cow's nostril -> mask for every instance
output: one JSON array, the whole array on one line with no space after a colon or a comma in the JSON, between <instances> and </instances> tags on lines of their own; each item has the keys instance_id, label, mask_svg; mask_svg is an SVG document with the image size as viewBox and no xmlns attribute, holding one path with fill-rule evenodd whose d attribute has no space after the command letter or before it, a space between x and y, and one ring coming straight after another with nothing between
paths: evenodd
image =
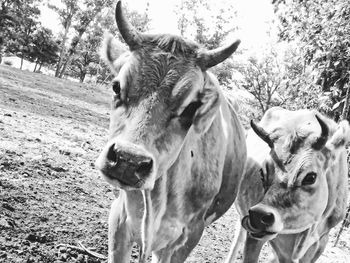
<instances>
[{"instance_id":1,"label":"cow's nostril","mask_svg":"<svg viewBox=\"0 0 350 263\"><path fill-rule=\"evenodd\" d=\"M147 159L149 160L145 160L139 163L138 167L136 171L136 173L142 176L146 176L149 175L152 169L153 165L153 160L151 159Z\"/></svg>"},{"instance_id":2,"label":"cow's nostril","mask_svg":"<svg viewBox=\"0 0 350 263\"><path fill-rule=\"evenodd\" d=\"M118 161L117 160L117 156L114 148L115 147L114 143L113 145L111 145L108 151L107 156L107 160L114 162Z\"/></svg>"},{"instance_id":3,"label":"cow's nostril","mask_svg":"<svg viewBox=\"0 0 350 263\"><path fill-rule=\"evenodd\" d=\"M275 221L274 216L272 213L266 213L266 214L262 216L260 220L261 220L261 221L264 225L269 226L273 225L274 221Z\"/></svg>"}]
</instances>

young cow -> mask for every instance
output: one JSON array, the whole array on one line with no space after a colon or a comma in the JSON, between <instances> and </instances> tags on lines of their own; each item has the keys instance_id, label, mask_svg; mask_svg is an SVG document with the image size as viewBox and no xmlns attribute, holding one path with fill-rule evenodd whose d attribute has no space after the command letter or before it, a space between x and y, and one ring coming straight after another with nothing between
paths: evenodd
<instances>
[{"instance_id":1,"label":"young cow","mask_svg":"<svg viewBox=\"0 0 350 263\"><path fill-rule=\"evenodd\" d=\"M290 111L280 108L272 108L265 113L259 125L252 122L252 130L248 131L247 140L248 155L247 168L237 199L237 208L242 218L242 223L237 240L233 245L226 262L234 262L241 242L245 241L243 256L245 262L258 262L259 254L263 244L269 241L279 262L315 262L323 252L327 243L330 229L342 220L346 209L348 185L347 180L348 171L345 146L349 142L350 132L348 121L343 121L338 124L315 111L306 110Z\"/></svg>"}]
</instances>

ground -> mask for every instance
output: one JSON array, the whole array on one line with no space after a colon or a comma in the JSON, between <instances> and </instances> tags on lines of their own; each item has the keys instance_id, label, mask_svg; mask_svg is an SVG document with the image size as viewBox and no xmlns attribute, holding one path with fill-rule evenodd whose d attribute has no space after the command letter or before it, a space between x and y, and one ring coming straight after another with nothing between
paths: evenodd
<instances>
[{"instance_id":1,"label":"ground","mask_svg":"<svg viewBox=\"0 0 350 263\"><path fill-rule=\"evenodd\" d=\"M107 138L107 134L110 91L105 87L80 84L66 80L61 80L44 75L20 70L5 66L0 66L0 262L107 262L87 253L82 249L77 249L79 242L89 249L103 255L107 255L107 222L110 204L118 193L102 180L94 166L94 162ZM233 207L219 220L207 228L200 242L186 262L222 262L228 252L238 217ZM332 232L326 251L320 261L325 263L350 262L350 230L345 227L337 247L333 247L335 237L339 230L339 225ZM265 262L270 253L269 248L265 248L261 255L261 262ZM132 262L136 262L137 252L135 247Z\"/></svg>"}]
</instances>

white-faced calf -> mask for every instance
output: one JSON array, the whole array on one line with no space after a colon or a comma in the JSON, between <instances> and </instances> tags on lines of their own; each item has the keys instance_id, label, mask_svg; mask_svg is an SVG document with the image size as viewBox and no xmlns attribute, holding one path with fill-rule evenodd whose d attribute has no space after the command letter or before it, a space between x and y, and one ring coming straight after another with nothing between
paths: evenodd
<instances>
[{"instance_id":1,"label":"white-faced calf","mask_svg":"<svg viewBox=\"0 0 350 263\"><path fill-rule=\"evenodd\" d=\"M240 242L244 241L244 262L258 262L259 254L262 246L265 242L269 241L279 262L315 262L323 252L327 243L329 231L344 218L347 201L348 181L347 183L348 171L345 146L350 140L350 129L347 121L343 121L338 124L315 111L306 110L290 111L279 108L272 108L266 112L259 124L252 123L252 130L248 131L247 140L248 156L246 172L237 199L237 208L242 217L242 227L235 243L226 262L234 262Z\"/></svg>"}]
</instances>

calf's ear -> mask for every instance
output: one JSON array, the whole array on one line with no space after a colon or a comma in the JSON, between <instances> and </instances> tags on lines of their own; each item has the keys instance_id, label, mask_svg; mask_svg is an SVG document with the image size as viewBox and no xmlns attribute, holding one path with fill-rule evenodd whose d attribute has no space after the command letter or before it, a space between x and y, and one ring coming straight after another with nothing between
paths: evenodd
<instances>
[{"instance_id":1,"label":"calf's ear","mask_svg":"<svg viewBox=\"0 0 350 263\"><path fill-rule=\"evenodd\" d=\"M217 90L219 84L216 78L209 72L205 73L204 86L203 90L199 93L199 98L201 105L197 110L194 116L193 123L194 130L198 133L203 133L207 131L214 119L219 108L220 102L220 96Z\"/></svg>"},{"instance_id":2,"label":"calf's ear","mask_svg":"<svg viewBox=\"0 0 350 263\"><path fill-rule=\"evenodd\" d=\"M124 63L129 54L127 47L117 40L110 34L106 33L104 37L104 40L102 44L100 52L100 56L103 60L104 62L108 64L113 73L117 74Z\"/></svg>"},{"instance_id":3,"label":"calf's ear","mask_svg":"<svg viewBox=\"0 0 350 263\"><path fill-rule=\"evenodd\" d=\"M345 120L344 120L339 123L337 128L335 132L328 142L326 146L335 149L339 147L344 146L350 142L350 129L349 122Z\"/></svg>"}]
</instances>

